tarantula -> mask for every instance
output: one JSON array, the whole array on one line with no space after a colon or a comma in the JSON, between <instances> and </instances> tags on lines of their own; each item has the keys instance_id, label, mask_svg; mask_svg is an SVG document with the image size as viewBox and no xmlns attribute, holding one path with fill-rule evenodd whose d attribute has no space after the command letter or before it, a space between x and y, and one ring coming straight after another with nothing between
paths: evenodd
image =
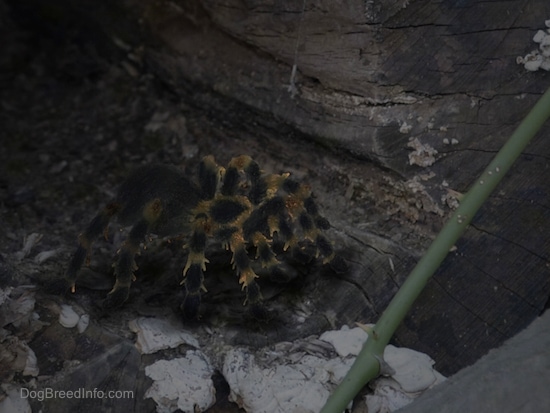
<instances>
[{"instance_id":1,"label":"tarantula","mask_svg":"<svg viewBox=\"0 0 550 413\"><path fill-rule=\"evenodd\" d=\"M104 308L118 306L127 300L136 265L134 258L139 251L141 243L149 232L164 236L178 234L190 235L184 247L188 252L181 283L185 290L185 298L180 307L186 317L197 318L202 291L206 291L203 282L208 259L204 256L208 237L216 239L232 253L231 263L246 294L245 304L254 310L261 312L261 292L255 280L258 276L251 266L251 259L256 260L274 276L280 275L279 261L272 245L275 240L284 246L281 252L308 253L323 258L323 263L331 262L335 257L333 246L321 231L329 229L329 221L320 215L310 188L289 178L289 173L277 174L265 174L251 157L243 155L232 159L226 168L219 166L211 155L201 161L198 172L198 185L186 177L183 171L173 166L156 164L142 167L133 173L121 186L116 199L98 213L78 239L78 246L71 260L63 282L66 290L74 292L77 274L84 262L88 263L92 244L102 233L106 235L110 219L116 215L122 225L134 224L121 248L114 269L116 282L103 303Z\"/></svg>"}]
</instances>

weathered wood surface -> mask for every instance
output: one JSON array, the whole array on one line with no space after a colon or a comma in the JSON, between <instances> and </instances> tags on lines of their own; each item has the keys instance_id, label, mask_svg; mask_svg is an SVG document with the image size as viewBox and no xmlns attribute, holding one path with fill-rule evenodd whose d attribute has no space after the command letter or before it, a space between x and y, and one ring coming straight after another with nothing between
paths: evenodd
<instances>
[{"instance_id":1,"label":"weathered wood surface","mask_svg":"<svg viewBox=\"0 0 550 413\"><path fill-rule=\"evenodd\" d=\"M111 56L132 55L123 62L129 72L153 73L183 101L189 134L183 138L186 145L197 145L200 156L212 151L225 161L231 155L247 151L273 170L288 170L310 181L328 218L335 228L334 236L353 269L341 279L321 276L310 289L315 310L333 323L374 322L451 211L442 198L448 189L464 192L550 83L547 73L527 73L514 59L536 47L530 38L550 15L550 5L546 1L403 3L306 1L304 14L300 1L193 1L153 2L132 0L107 2L100 8L93 1L71 6L58 0L55 18L56 31L68 30ZM550 153L547 125L459 242L396 335L396 342L429 353L446 374L471 363L521 329L542 311L550 295L549 262L550 183L547 178ZM410 165L412 137L437 150L431 166ZM296 95L288 91L292 66L297 61ZM42 20L48 15L33 1L22 2ZM194 117L189 113L199 108L202 114ZM89 176L97 179L100 169Z\"/></svg>"}]
</instances>

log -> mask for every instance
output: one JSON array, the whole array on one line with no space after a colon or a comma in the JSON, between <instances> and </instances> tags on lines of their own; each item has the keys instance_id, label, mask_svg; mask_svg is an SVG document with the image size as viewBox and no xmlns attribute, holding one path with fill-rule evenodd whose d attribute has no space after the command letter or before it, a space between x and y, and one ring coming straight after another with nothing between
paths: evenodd
<instances>
[{"instance_id":1,"label":"log","mask_svg":"<svg viewBox=\"0 0 550 413\"><path fill-rule=\"evenodd\" d=\"M526 71L515 60L538 46L531 39L550 14L550 4L542 0L513 2L384 2L351 0L341 4L329 2L207 0L160 2L131 0L71 2L56 0L45 5L36 1L7 2L18 14L60 33L92 44L105 56L121 60L127 69L156 75L189 109L202 113L208 119L188 126L201 137L200 150L245 150L277 170L288 170L310 181L330 222L342 255L351 263L349 273L338 278L323 275L310 283L315 310L325 315L328 323L374 322L452 210L457 197L469 187L549 84L547 73ZM437 362L437 368L448 375L469 364L528 325L545 308L550 294L549 261L550 184L547 178L550 146L546 139L550 126L545 127L484 207L431 282L395 337L395 343L429 353Z\"/></svg>"}]
</instances>

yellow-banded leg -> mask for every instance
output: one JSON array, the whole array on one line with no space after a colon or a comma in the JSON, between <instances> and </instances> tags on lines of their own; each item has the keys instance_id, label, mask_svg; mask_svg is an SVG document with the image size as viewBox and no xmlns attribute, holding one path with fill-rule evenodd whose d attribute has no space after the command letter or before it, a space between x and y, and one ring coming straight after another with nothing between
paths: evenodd
<instances>
[{"instance_id":1,"label":"yellow-banded leg","mask_svg":"<svg viewBox=\"0 0 550 413\"><path fill-rule=\"evenodd\" d=\"M256 248L256 258L261 264L262 268L266 268L272 281L279 282L288 282L293 278L289 272L288 274L288 267L283 268L282 263L277 259L275 254L272 249L272 241L262 234L257 231L252 237L252 242Z\"/></svg>"},{"instance_id":2,"label":"yellow-banded leg","mask_svg":"<svg viewBox=\"0 0 550 413\"><path fill-rule=\"evenodd\" d=\"M201 300L201 292L206 290L203 283L204 279L203 273L206 269L206 264L208 261L205 257L206 241L207 237L206 232L206 227L208 223L206 215L198 215L195 219L192 225L193 231L190 240L186 246L189 250L187 261L183 271L183 279L181 284L185 286L185 295L184 300L180 307L185 317L191 319L197 318Z\"/></svg>"},{"instance_id":3,"label":"yellow-banded leg","mask_svg":"<svg viewBox=\"0 0 550 413\"><path fill-rule=\"evenodd\" d=\"M214 156L205 156L202 160L199 166L199 181L200 187L202 191L202 199L212 199L215 195L217 191L222 175L223 177L224 172L223 168L217 165L213 157Z\"/></svg>"},{"instance_id":4,"label":"yellow-banded leg","mask_svg":"<svg viewBox=\"0 0 550 413\"><path fill-rule=\"evenodd\" d=\"M118 306L125 302L128 298L131 284L135 279L134 272L137 268L135 261L135 256L139 251L141 243L149 231L151 226L157 221L162 211L161 200L155 199L146 205L142 212L142 217L131 229L120 250L118 259L115 265L115 275L116 279L114 287L109 293L103 303L103 308L110 308Z\"/></svg>"},{"instance_id":5,"label":"yellow-banded leg","mask_svg":"<svg viewBox=\"0 0 550 413\"><path fill-rule=\"evenodd\" d=\"M304 238L312 243L312 246L315 250L314 254L317 258L320 254L323 258L323 263L327 263L333 260L335 256L332 244L328 240L324 235L322 235L320 230L326 230L330 228L328 220L319 214L317 206L314 201L309 187L298 183L290 179L283 181L282 188L289 194L285 199L285 203L288 213L292 220L296 220L299 224L303 233ZM295 254L299 254L298 250Z\"/></svg>"},{"instance_id":6,"label":"yellow-banded leg","mask_svg":"<svg viewBox=\"0 0 550 413\"><path fill-rule=\"evenodd\" d=\"M252 242L256 248L256 259L259 259L261 264L263 268L273 268L271 267L276 266L280 263L276 258L276 256L272 250L270 245L270 241L262 234L259 232L255 232L252 237Z\"/></svg>"},{"instance_id":7,"label":"yellow-banded leg","mask_svg":"<svg viewBox=\"0 0 550 413\"><path fill-rule=\"evenodd\" d=\"M267 312L262 302L263 300L259 286L254 279L258 277L250 265L250 260L247 253L244 239L241 232L235 232L231 237L229 244L230 250L233 252L232 263L236 272L239 276L239 282L246 291L246 297L244 303L247 307L249 312L256 318L262 320L266 320L268 316Z\"/></svg>"},{"instance_id":8,"label":"yellow-banded leg","mask_svg":"<svg viewBox=\"0 0 550 413\"><path fill-rule=\"evenodd\" d=\"M84 232L79 235L78 240L79 244L71 260L64 279L59 281L59 285L52 287L59 293L64 293L69 290L74 293L75 291L75 283L78 272L84 263L89 264L91 249L94 241L102 234L107 238L107 230L110 219L119 211L120 207L117 203L111 203L101 210L98 215L94 217Z\"/></svg>"}]
</instances>

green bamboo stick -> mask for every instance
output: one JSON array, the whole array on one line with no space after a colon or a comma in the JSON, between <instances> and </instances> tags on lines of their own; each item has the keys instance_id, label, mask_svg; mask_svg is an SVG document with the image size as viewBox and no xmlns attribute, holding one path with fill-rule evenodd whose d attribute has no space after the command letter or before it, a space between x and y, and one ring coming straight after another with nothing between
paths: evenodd
<instances>
[{"instance_id":1,"label":"green bamboo stick","mask_svg":"<svg viewBox=\"0 0 550 413\"><path fill-rule=\"evenodd\" d=\"M320 413L341 413L359 392L363 386L378 375L380 370L380 361L385 347L430 278L459 238L481 206L544 123L550 116L550 88L539 100L461 201L458 207L396 294L376 324L369 333L369 338L346 376L327 401Z\"/></svg>"}]
</instances>

